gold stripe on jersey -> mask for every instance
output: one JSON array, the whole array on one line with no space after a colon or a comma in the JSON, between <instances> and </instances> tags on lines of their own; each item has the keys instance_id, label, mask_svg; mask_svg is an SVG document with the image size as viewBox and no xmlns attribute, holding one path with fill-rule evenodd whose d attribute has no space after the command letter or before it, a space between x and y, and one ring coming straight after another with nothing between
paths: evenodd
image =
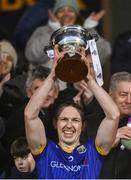
<instances>
[{"instance_id":1,"label":"gold stripe on jersey","mask_svg":"<svg viewBox=\"0 0 131 180\"><path fill-rule=\"evenodd\" d=\"M35 150L31 149L32 154L35 156L36 156L40 155L43 151L46 145L47 144L42 144L37 148L39 149Z\"/></svg>"},{"instance_id":2,"label":"gold stripe on jersey","mask_svg":"<svg viewBox=\"0 0 131 180\"><path fill-rule=\"evenodd\" d=\"M95 144L97 150L99 154L103 155L101 156L106 156L109 152L110 151L106 151L101 148L103 147L98 146L100 145Z\"/></svg>"}]
</instances>

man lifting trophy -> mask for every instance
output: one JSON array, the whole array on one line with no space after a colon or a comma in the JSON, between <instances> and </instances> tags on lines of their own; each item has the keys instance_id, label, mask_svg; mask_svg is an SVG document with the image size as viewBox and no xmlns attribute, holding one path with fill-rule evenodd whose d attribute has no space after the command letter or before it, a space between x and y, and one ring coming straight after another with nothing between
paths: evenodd
<instances>
[{"instance_id":1,"label":"man lifting trophy","mask_svg":"<svg viewBox=\"0 0 131 180\"><path fill-rule=\"evenodd\" d=\"M78 25L70 25L68 26L64 26L54 32L51 37L49 46L48 46L44 48L45 52L47 53L50 59L53 59L54 55L54 51L53 49L56 44L58 44L58 47L60 52L64 52L64 56L59 59L55 70L56 72L57 77L61 80L67 82L72 83L80 81L85 78L88 72L87 66L86 66L84 61L82 59L81 53L81 49L85 49L85 56L89 54L91 55L92 62L94 67L96 81L100 86L103 84L102 71L102 70L97 49L95 41L99 38L97 34L90 34L87 30L82 27Z\"/></svg>"}]
</instances>

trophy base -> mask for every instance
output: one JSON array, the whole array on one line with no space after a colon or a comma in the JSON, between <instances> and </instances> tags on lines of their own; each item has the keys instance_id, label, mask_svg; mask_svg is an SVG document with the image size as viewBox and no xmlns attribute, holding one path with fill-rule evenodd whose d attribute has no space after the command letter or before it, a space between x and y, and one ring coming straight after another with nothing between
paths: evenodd
<instances>
[{"instance_id":1,"label":"trophy base","mask_svg":"<svg viewBox=\"0 0 131 180\"><path fill-rule=\"evenodd\" d=\"M65 82L72 83L80 81L85 78L88 72L87 66L85 64L83 60L81 60L81 56L79 54L75 54L75 55L70 57L68 54L65 54L64 58L58 60L58 63L55 70L57 77L61 80Z\"/></svg>"}]
</instances>

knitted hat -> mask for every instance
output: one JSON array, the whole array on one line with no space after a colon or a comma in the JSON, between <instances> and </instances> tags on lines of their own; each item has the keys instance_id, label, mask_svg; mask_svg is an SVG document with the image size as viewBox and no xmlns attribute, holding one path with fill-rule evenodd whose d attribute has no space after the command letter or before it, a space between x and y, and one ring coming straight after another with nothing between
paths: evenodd
<instances>
[{"instance_id":1,"label":"knitted hat","mask_svg":"<svg viewBox=\"0 0 131 180\"><path fill-rule=\"evenodd\" d=\"M13 61L13 66L15 69L17 62L17 54L15 49L11 43L5 40L1 40L3 41L0 41L0 52L3 53L7 53L12 57Z\"/></svg>"},{"instance_id":2,"label":"knitted hat","mask_svg":"<svg viewBox=\"0 0 131 180\"><path fill-rule=\"evenodd\" d=\"M73 8L77 15L79 14L79 8L77 2L77 0L56 0L53 11L54 13L60 8L65 7L63 6L68 6L72 8Z\"/></svg>"}]
</instances>

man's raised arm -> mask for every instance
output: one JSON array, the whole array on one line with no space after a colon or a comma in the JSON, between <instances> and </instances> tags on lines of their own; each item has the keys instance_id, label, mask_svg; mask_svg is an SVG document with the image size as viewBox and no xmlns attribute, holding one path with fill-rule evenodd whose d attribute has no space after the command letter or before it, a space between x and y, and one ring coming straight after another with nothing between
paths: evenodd
<instances>
[{"instance_id":1,"label":"man's raised arm","mask_svg":"<svg viewBox=\"0 0 131 180\"><path fill-rule=\"evenodd\" d=\"M32 96L25 109L24 116L25 114L25 122L26 136L30 147L33 152L35 153L35 151L37 152L39 148L41 148L45 146L47 141L46 139L45 128L41 120L38 116L43 104L47 98L49 93L53 86L55 82L55 67L57 63L57 57L56 57L53 64L51 71L47 78L45 79L43 83Z\"/></svg>"},{"instance_id":2,"label":"man's raised arm","mask_svg":"<svg viewBox=\"0 0 131 180\"><path fill-rule=\"evenodd\" d=\"M26 136L31 149L34 151L38 149L40 147L44 145L46 145L46 140L45 129L43 124L41 120L38 116L43 104L47 97L49 92L51 89L54 83L54 80L52 76L50 74L44 81L40 88L33 94L30 100L25 109L25 120Z\"/></svg>"}]
</instances>

